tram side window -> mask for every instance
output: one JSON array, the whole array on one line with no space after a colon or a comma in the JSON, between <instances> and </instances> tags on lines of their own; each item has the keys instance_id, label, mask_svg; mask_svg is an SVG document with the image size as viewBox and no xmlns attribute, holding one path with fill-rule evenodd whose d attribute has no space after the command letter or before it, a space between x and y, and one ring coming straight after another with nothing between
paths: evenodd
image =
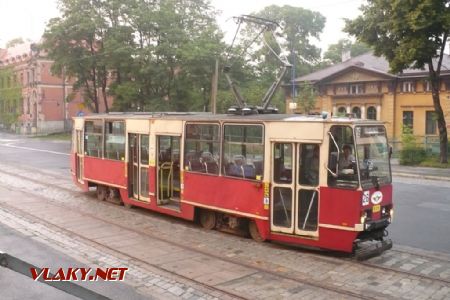
<instances>
[{"instance_id":1,"label":"tram side window","mask_svg":"<svg viewBox=\"0 0 450 300\"><path fill-rule=\"evenodd\" d=\"M224 175L229 176L250 179L262 180L263 172L264 153L263 132L263 125L235 125L227 124L224 128L223 158L222 163Z\"/></svg>"},{"instance_id":2,"label":"tram side window","mask_svg":"<svg viewBox=\"0 0 450 300\"><path fill-rule=\"evenodd\" d=\"M115 160L119 160L124 161L125 157L125 125L123 121L105 121L105 158Z\"/></svg>"},{"instance_id":3,"label":"tram side window","mask_svg":"<svg viewBox=\"0 0 450 300\"><path fill-rule=\"evenodd\" d=\"M184 167L185 170L203 173L219 175L220 142L219 125L217 124L187 124L186 127L185 152Z\"/></svg>"},{"instance_id":4,"label":"tram side window","mask_svg":"<svg viewBox=\"0 0 450 300\"><path fill-rule=\"evenodd\" d=\"M355 155L355 148L352 128L348 126L340 126L332 126L330 130L329 140L328 171L328 185L331 186L341 188L348 188L353 189L358 187L358 173Z\"/></svg>"},{"instance_id":5,"label":"tram side window","mask_svg":"<svg viewBox=\"0 0 450 300\"><path fill-rule=\"evenodd\" d=\"M102 124L102 120L95 120L91 121L86 121L85 124L85 155L93 157L102 157L102 145L103 135Z\"/></svg>"}]
</instances>

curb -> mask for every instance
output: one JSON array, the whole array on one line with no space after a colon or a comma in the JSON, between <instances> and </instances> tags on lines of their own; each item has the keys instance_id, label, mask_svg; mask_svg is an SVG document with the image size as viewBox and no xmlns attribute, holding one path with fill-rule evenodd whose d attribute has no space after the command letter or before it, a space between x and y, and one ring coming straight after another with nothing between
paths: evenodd
<instances>
[{"instance_id":1,"label":"curb","mask_svg":"<svg viewBox=\"0 0 450 300\"><path fill-rule=\"evenodd\" d=\"M416 178L432 180L445 181L449 181L450 183L450 177L435 176L431 175L414 174L397 172L392 172L392 176L405 177L412 178Z\"/></svg>"}]
</instances>

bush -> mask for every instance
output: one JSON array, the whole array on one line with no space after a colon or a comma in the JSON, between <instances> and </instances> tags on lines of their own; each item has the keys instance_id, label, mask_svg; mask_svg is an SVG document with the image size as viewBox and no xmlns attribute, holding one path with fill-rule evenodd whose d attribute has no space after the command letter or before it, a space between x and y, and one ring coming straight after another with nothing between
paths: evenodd
<instances>
[{"instance_id":1,"label":"bush","mask_svg":"<svg viewBox=\"0 0 450 300\"><path fill-rule=\"evenodd\" d=\"M401 150L400 153L400 164L405 165L415 165L419 164L426 159L426 152L423 148L417 147L408 147L406 148Z\"/></svg>"},{"instance_id":2,"label":"bush","mask_svg":"<svg viewBox=\"0 0 450 300\"><path fill-rule=\"evenodd\" d=\"M405 165L415 165L419 164L426 159L427 156L424 148L420 147L416 144L416 138L413 134L412 128L408 126L404 126L402 130L403 131L402 136L402 149L400 152L400 164Z\"/></svg>"}]
</instances>

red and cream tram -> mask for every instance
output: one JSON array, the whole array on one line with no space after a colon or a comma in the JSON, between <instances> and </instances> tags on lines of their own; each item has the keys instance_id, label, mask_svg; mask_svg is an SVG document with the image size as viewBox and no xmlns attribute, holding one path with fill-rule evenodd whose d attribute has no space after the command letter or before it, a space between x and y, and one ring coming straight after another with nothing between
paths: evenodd
<instances>
[{"instance_id":1,"label":"red and cream tram","mask_svg":"<svg viewBox=\"0 0 450 300\"><path fill-rule=\"evenodd\" d=\"M393 211L391 175L388 146L385 127L381 122L346 118L334 118L275 114L242 116L193 113L151 113L147 114L119 114L97 115L74 118L73 144L71 169L75 183L85 191L96 186L98 199L119 199L126 206L136 206L190 220L198 219L203 227L211 229L221 227L245 230L257 241L270 240L352 253L362 242L369 241L375 245L378 253L393 246L386 236L386 227L391 223Z\"/></svg>"}]
</instances>

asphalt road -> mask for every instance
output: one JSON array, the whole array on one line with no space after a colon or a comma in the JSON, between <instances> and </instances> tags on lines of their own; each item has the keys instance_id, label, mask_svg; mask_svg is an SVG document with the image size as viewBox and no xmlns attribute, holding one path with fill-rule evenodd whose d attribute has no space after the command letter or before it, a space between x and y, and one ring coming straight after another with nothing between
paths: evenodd
<instances>
[{"instance_id":1,"label":"asphalt road","mask_svg":"<svg viewBox=\"0 0 450 300\"><path fill-rule=\"evenodd\" d=\"M450 229L450 181L425 180L418 178L394 177L394 204L395 210L394 223L388 228L389 233L395 244L402 245L440 252L450 253L450 239L447 234ZM56 142L31 138L26 138L0 133L0 159L11 164L23 164L59 173L63 176L70 176L69 158L70 142Z\"/></svg>"}]
</instances>

